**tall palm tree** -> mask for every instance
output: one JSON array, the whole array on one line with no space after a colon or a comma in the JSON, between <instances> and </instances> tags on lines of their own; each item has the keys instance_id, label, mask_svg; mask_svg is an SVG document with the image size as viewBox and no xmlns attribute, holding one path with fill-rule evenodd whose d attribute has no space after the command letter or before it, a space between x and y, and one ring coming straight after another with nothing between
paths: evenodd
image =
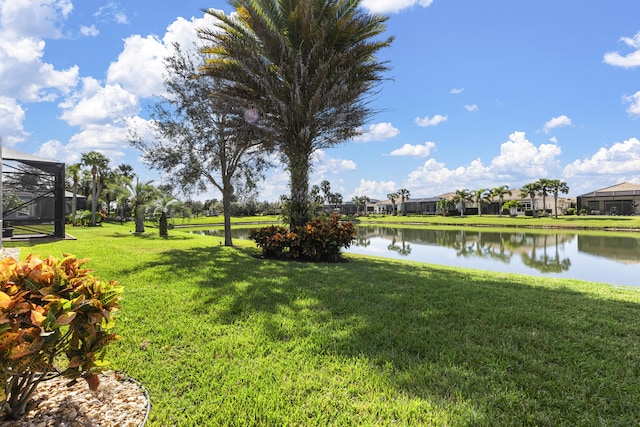
<instances>
[{"instance_id":1,"label":"tall palm tree","mask_svg":"<svg viewBox=\"0 0 640 427\"><path fill-rule=\"evenodd\" d=\"M512 195L512 191L510 191L508 185L502 185L491 189L491 197L493 198L498 197L499 205L499 216L502 217L502 207L504 200L504 196L507 195L511 196Z\"/></svg>"},{"instance_id":2,"label":"tall palm tree","mask_svg":"<svg viewBox=\"0 0 640 427\"><path fill-rule=\"evenodd\" d=\"M535 204L535 198L537 194L540 189L539 183L534 181L533 183L529 183L522 186L523 187L519 190L523 193L527 194L529 196L531 203L532 215L535 219L537 216L537 210Z\"/></svg>"},{"instance_id":3,"label":"tall palm tree","mask_svg":"<svg viewBox=\"0 0 640 427\"><path fill-rule=\"evenodd\" d=\"M395 192L387 194L387 197L390 201L392 205L392 215L396 216L396 200L398 199L399 195L397 192Z\"/></svg>"},{"instance_id":4,"label":"tall palm tree","mask_svg":"<svg viewBox=\"0 0 640 427\"><path fill-rule=\"evenodd\" d=\"M473 191L472 192L472 201L476 204L478 211L478 216L482 216L482 204L487 202L489 200L489 196L488 189L484 188L480 188L482 189L477 189Z\"/></svg>"},{"instance_id":5,"label":"tall palm tree","mask_svg":"<svg viewBox=\"0 0 640 427\"><path fill-rule=\"evenodd\" d=\"M72 222L75 218L77 209L77 201L78 185L80 178L80 173L82 165L79 163L75 163L70 165L66 167L66 174L71 177L72 181L72 194L71 217Z\"/></svg>"},{"instance_id":6,"label":"tall palm tree","mask_svg":"<svg viewBox=\"0 0 640 427\"><path fill-rule=\"evenodd\" d=\"M569 192L569 188L567 183L563 181L556 179L552 179L554 180L549 180L549 189L554 197L554 206L555 218L557 219L558 213L557 215L558 209L558 204L557 202L559 193L567 194Z\"/></svg>"},{"instance_id":7,"label":"tall palm tree","mask_svg":"<svg viewBox=\"0 0 640 427\"><path fill-rule=\"evenodd\" d=\"M409 199L410 195L410 191L407 189L403 188L397 191L397 193L401 199L401 208L402 216L406 216L406 210L405 201Z\"/></svg>"},{"instance_id":8,"label":"tall palm tree","mask_svg":"<svg viewBox=\"0 0 640 427\"><path fill-rule=\"evenodd\" d=\"M90 168L91 175L92 179L91 184L91 223L94 227L96 224L96 216L98 201L104 182L103 178L108 169L109 159L99 152L95 151L90 151L92 152L82 154L81 161L82 165Z\"/></svg>"},{"instance_id":9,"label":"tall palm tree","mask_svg":"<svg viewBox=\"0 0 640 427\"><path fill-rule=\"evenodd\" d=\"M473 194L467 189L463 189L461 190L456 190L455 194L453 197L453 201L460 213L460 217L464 216L465 209L467 204L473 200Z\"/></svg>"},{"instance_id":10,"label":"tall palm tree","mask_svg":"<svg viewBox=\"0 0 640 427\"><path fill-rule=\"evenodd\" d=\"M206 51L212 55L205 72L226 82L222 92L231 101L258 113L261 123L285 159L290 176L290 228L295 229L306 224L311 217L309 209L309 174L314 152L351 139L360 133L360 127L374 113L367 100L383 80L383 73L388 70L386 63L379 61L376 56L379 51L391 44L392 38L383 38L387 16L367 14L360 6L361 0L296 0L284 1L262 0L231 0L230 4L235 8L237 13L228 15L221 11L208 8L207 12L217 18L214 29L200 29L202 39L212 43Z\"/></svg>"}]
</instances>

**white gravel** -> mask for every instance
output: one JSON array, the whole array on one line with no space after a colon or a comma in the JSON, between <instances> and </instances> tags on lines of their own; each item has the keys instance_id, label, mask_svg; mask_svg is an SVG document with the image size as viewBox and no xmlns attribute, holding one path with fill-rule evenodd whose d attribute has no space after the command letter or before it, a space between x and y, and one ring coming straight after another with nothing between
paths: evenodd
<instances>
[{"instance_id":1,"label":"white gravel","mask_svg":"<svg viewBox=\"0 0 640 427\"><path fill-rule=\"evenodd\" d=\"M147 395L143 387L125 376L110 371L100 374L100 387L94 392L89 389L86 381L80 380L74 385L70 387L65 386L70 381L65 378L58 378L41 383L34 394L33 401L38 404L17 421L0 421L0 427L89 427L139 427L146 423L146 419L150 406Z\"/></svg>"}]
</instances>

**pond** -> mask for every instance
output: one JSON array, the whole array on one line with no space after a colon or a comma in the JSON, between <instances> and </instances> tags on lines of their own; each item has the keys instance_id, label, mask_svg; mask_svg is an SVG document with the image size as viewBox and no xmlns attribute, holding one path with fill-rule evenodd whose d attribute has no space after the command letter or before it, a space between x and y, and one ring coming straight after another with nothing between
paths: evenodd
<instances>
[{"instance_id":1,"label":"pond","mask_svg":"<svg viewBox=\"0 0 640 427\"><path fill-rule=\"evenodd\" d=\"M627 286L640 286L640 232L637 238L613 233L602 235L561 231L527 231L510 229L506 231L462 230L448 230L428 228L413 229L382 226L357 226L357 241L345 252L484 270L561 278L569 278ZM248 230L238 229L233 231L233 238L247 238ZM202 230L202 234L222 235L222 230Z\"/></svg>"}]
</instances>

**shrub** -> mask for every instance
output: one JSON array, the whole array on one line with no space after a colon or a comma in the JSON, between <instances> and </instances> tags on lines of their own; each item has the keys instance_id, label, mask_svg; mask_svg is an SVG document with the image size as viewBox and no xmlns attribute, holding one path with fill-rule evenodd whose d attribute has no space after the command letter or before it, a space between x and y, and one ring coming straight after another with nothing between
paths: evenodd
<instances>
[{"instance_id":1,"label":"shrub","mask_svg":"<svg viewBox=\"0 0 640 427\"><path fill-rule=\"evenodd\" d=\"M576 208L571 207L566 209L566 215L576 215L577 210L576 209Z\"/></svg>"},{"instance_id":2,"label":"shrub","mask_svg":"<svg viewBox=\"0 0 640 427\"><path fill-rule=\"evenodd\" d=\"M337 261L342 248L348 248L355 238L355 228L351 222L341 222L339 214L335 214L330 217L325 216L312 219L307 225L293 232L282 226L271 226L251 231L250 236L262 250L264 256L268 258L280 258L287 257L293 259L319 261Z\"/></svg>"},{"instance_id":3,"label":"shrub","mask_svg":"<svg viewBox=\"0 0 640 427\"><path fill-rule=\"evenodd\" d=\"M82 268L88 259L79 260L73 255L64 254L61 262L52 256L44 260L31 255L22 263L10 258L0 259L0 377L4 390L2 409L6 419L15 419L25 411L29 400L40 382L62 376L70 378L74 381L82 376L93 391L99 386L99 379L93 369L101 364L100 357L105 346L117 338L105 330L113 312L119 308L118 303L122 290L116 282L102 281L94 277L89 269Z\"/></svg>"}]
</instances>

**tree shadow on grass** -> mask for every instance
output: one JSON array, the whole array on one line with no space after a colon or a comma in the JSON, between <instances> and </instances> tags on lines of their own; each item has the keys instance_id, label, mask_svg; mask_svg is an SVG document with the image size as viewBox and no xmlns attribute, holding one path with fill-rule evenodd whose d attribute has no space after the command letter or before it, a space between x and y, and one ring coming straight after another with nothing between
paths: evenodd
<instances>
[{"instance_id":1,"label":"tree shadow on grass","mask_svg":"<svg viewBox=\"0 0 640 427\"><path fill-rule=\"evenodd\" d=\"M611 425L625 424L639 415L636 403L640 398L639 303L615 298L615 291L603 298L562 286L537 286L545 279L475 274L450 268L358 258L344 264L318 264L263 260L252 257L257 251L246 249L214 247L203 249L165 252L156 262L147 264L145 268L166 269L168 274L191 274L199 287L192 315L207 315L209 320L223 324L236 324L258 314L261 320L261 339L271 340L274 346L302 346L314 348L313 357L336 356L367 360L372 371L394 386L400 394L435 403L443 408L466 406L451 411L468 411L479 424L539 425L576 424L598 420Z\"/></svg>"}]
</instances>

